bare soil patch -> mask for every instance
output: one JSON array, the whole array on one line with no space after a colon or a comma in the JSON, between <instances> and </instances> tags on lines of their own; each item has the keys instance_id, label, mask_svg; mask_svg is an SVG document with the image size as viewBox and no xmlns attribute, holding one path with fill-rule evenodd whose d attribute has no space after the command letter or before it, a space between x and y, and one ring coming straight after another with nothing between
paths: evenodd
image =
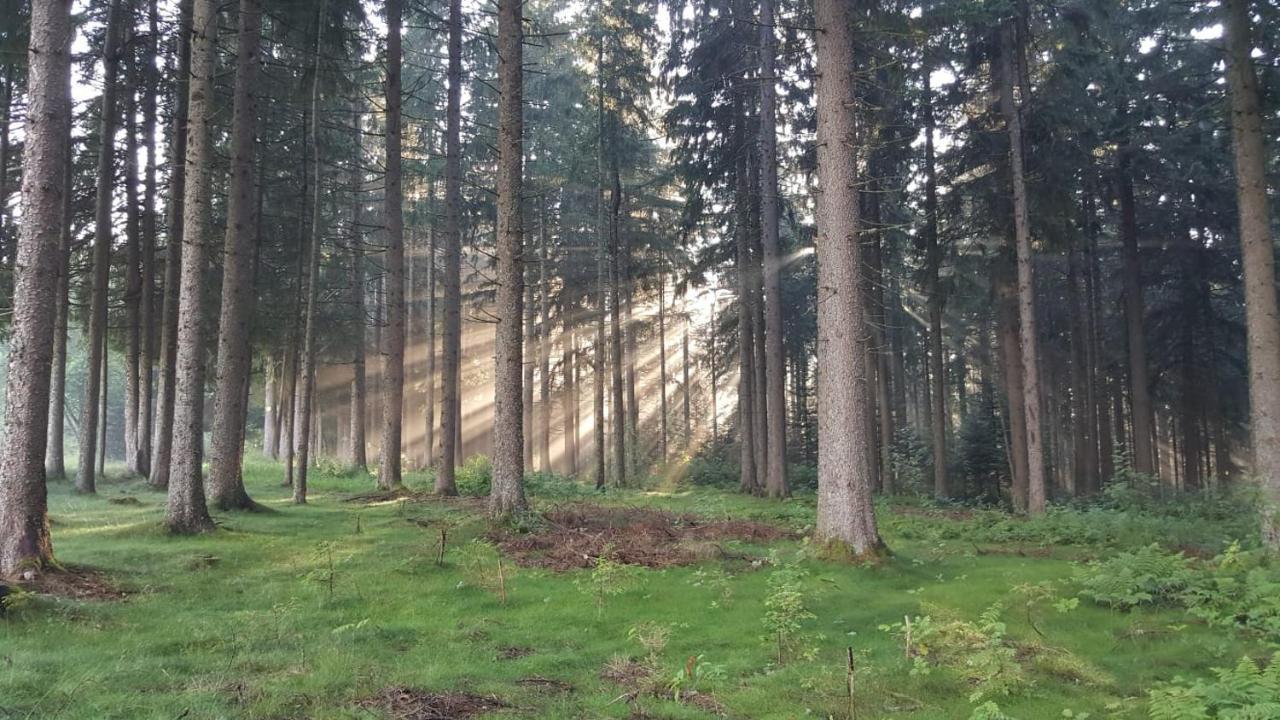
<instances>
[{"instance_id":1,"label":"bare soil patch","mask_svg":"<svg viewBox=\"0 0 1280 720\"><path fill-rule=\"evenodd\" d=\"M773 525L747 520L712 520L693 514L681 514L649 508L600 506L588 503L573 503L555 507L541 514L546 526L529 533L517 533L507 530L492 531L487 537L521 566L545 568L560 571L592 567L602 554L615 562L654 568L692 564L708 558L708 545L724 557L733 557L732 553L716 543L731 540L764 543L790 537L790 533Z\"/></svg>"},{"instance_id":2,"label":"bare soil patch","mask_svg":"<svg viewBox=\"0 0 1280 720\"><path fill-rule=\"evenodd\" d=\"M32 579L21 583L22 588L32 593L79 600L102 601L118 601L126 599L129 593L115 585L106 574L96 569L80 566L65 566L59 569L51 568L40 572Z\"/></svg>"},{"instance_id":3,"label":"bare soil patch","mask_svg":"<svg viewBox=\"0 0 1280 720\"><path fill-rule=\"evenodd\" d=\"M392 686L383 689L376 694L359 702L359 707L379 710L395 720L461 720L508 707L508 704L493 696L484 696L461 692L434 693L400 686Z\"/></svg>"}]
</instances>

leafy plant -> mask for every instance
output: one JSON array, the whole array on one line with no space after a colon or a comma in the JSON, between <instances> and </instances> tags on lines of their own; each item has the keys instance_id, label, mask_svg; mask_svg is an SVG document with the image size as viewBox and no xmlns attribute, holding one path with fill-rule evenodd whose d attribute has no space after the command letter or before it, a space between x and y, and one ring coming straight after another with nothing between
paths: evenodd
<instances>
[{"instance_id":1,"label":"leafy plant","mask_svg":"<svg viewBox=\"0 0 1280 720\"><path fill-rule=\"evenodd\" d=\"M1082 594L1100 604L1116 608L1131 609L1139 605L1173 603L1196 581L1196 574L1191 567L1188 559L1180 553L1168 553L1156 543L1133 551L1120 553L1109 559L1090 563L1077 577L1082 586Z\"/></svg>"},{"instance_id":2,"label":"leafy plant","mask_svg":"<svg viewBox=\"0 0 1280 720\"><path fill-rule=\"evenodd\" d=\"M497 596L501 603L505 605L507 600L507 591L508 571L497 548L492 544L482 539L477 538L461 546L459 550L461 566L463 570L466 584L479 588Z\"/></svg>"},{"instance_id":3,"label":"leafy plant","mask_svg":"<svg viewBox=\"0 0 1280 720\"><path fill-rule=\"evenodd\" d=\"M769 591L764 602L765 608L764 625L768 633L766 637L776 644L776 658L779 665L785 662L787 655L799 641L804 622L816 617L807 607L803 584L809 573L794 562L775 567L768 579Z\"/></svg>"},{"instance_id":4,"label":"leafy plant","mask_svg":"<svg viewBox=\"0 0 1280 720\"><path fill-rule=\"evenodd\" d=\"M695 587L705 587L713 591L716 597L709 605L714 609L728 605L733 598L732 576L719 566L701 568L694 572L690 580L690 584Z\"/></svg>"},{"instance_id":5,"label":"leafy plant","mask_svg":"<svg viewBox=\"0 0 1280 720\"><path fill-rule=\"evenodd\" d=\"M683 666L677 671L668 684L668 689L672 692L674 700L679 701L682 693L698 692L703 684L720 680L724 678L726 674L723 666L703 662L704 655L688 656Z\"/></svg>"},{"instance_id":6,"label":"leafy plant","mask_svg":"<svg viewBox=\"0 0 1280 720\"><path fill-rule=\"evenodd\" d=\"M490 459L483 455L476 455L467 459L465 463L457 469L455 480L458 492L462 496L484 497L489 495L492 477L492 465Z\"/></svg>"},{"instance_id":7,"label":"leafy plant","mask_svg":"<svg viewBox=\"0 0 1280 720\"><path fill-rule=\"evenodd\" d=\"M606 545L595 559L592 571L587 577L575 580L575 584L594 599L598 618L602 617L608 598L622 594L632 588L638 580L638 568L610 559L614 549L612 545Z\"/></svg>"},{"instance_id":8,"label":"leafy plant","mask_svg":"<svg viewBox=\"0 0 1280 720\"><path fill-rule=\"evenodd\" d=\"M906 656L912 660L912 675L927 675L935 665L959 672L974 689L970 695L970 701L975 702L994 695L1007 695L1029 684L1024 670L1017 660L1017 650L1007 638L1007 627L1001 618L1002 608L998 603L987 608L975 622L941 614L937 620L931 615L908 617L901 623L881 626L881 629L899 636L903 642Z\"/></svg>"},{"instance_id":9,"label":"leafy plant","mask_svg":"<svg viewBox=\"0 0 1280 720\"><path fill-rule=\"evenodd\" d=\"M670 640L673 629L671 625L654 622L644 622L638 625L629 628L627 637L641 646L646 651L646 662L651 666L657 665L658 660Z\"/></svg>"},{"instance_id":10,"label":"leafy plant","mask_svg":"<svg viewBox=\"0 0 1280 720\"><path fill-rule=\"evenodd\" d=\"M1214 669L1215 679L1189 681L1180 679L1151 691L1149 695L1149 717L1153 720L1203 720L1209 718L1220 718L1232 720L1263 720L1280 717L1280 653L1276 653L1264 669L1249 658L1242 658L1234 667Z\"/></svg>"}]
</instances>

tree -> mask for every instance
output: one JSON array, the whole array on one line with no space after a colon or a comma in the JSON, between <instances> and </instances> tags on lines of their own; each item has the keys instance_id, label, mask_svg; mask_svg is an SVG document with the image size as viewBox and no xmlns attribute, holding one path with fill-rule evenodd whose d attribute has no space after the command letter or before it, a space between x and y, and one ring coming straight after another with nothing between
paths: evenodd
<instances>
[{"instance_id":1,"label":"tree","mask_svg":"<svg viewBox=\"0 0 1280 720\"><path fill-rule=\"evenodd\" d=\"M104 70L95 207L95 224L92 266L92 284L88 334L89 353L87 367L92 370L86 376L76 487L80 493L96 492L95 469L98 447L99 418L92 408L96 408L105 392L97 369L102 367L106 352L107 313L114 183L114 139L116 131L117 80L120 60L120 38L122 19L122 0L111 0L102 53Z\"/></svg>"},{"instance_id":2,"label":"tree","mask_svg":"<svg viewBox=\"0 0 1280 720\"><path fill-rule=\"evenodd\" d=\"M523 238L522 215L523 129L523 32L520 0L498 0L498 77L499 81L497 191L497 323L495 357L494 436L493 474L488 511L493 518L505 518L523 510L526 504L523 486L522 375L523 356L521 319L523 315Z\"/></svg>"},{"instance_id":3,"label":"tree","mask_svg":"<svg viewBox=\"0 0 1280 720\"><path fill-rule=\"evenodd\" d=\"M781 298L778 201L775 64L776 44L773 0L760 0L760 41L761 51L760 150L761 184L760 207L762 233L764 284L765 387L763 399L766 405L767 466L765 470L765 492L774 499L788 495L786 472L786 389Z\"/></svg>"},{"instance_id":4,"label":"tree","mask_svg":"<svg viewBox=\"0 0 1280 720\"><path fill-rule=\"evenodd\" d=\"M461 229L462 201L461 144L460 139L461 109L460 104L462 77L461 54L462 22L461 0L449 0L447 95L445 148L446 156L445 182L446 186L442 300L443 310L441 371L441 461L436 477L435 493L447 496L456 495L455 470L461 449L458 442L461 419L459 411L460 386L461 312Z\"/></svg>"},{"instance_id":5,"label":"tree","mask_svg":"<svg viewBox=\"0 0 1280 720\"><path fill-rule=\"evenodd\" d=\"M188 129L186 164L188 169L183 202L183 234L180 275L172 457L170 463L166 525L171 533L190 534L212 531L214 526L207 510L202 476L205 361L205 268L209 254L212 149L211 122L216 102L214 95L218 14L216 0L196 0L193 10Z\"/></svg>"},{"instance_id":6,"label":"tree","mask_svg":"<svg viewBox=\"0 0 1280 720\"><path fill-rule=\"evenodd\" d=\"M254 504L245 490L242 474L243 450L243 429L247 421L247 397L244 389L249 381L251 366L250 331L257 222L254 160L257 105L254 98L261 31L261 8L258 0L240 0L235 86L233 100L231 182L227 213L228 219L224 247L222 294L218 339L218 367L211 444L211 461L208 481L209 503L222 510L253 508Z\"/></svg>"},{"instance_id":7,"label":"tree","mask_svg":"<svg viewBox=\"0 0 1280 720\"><path fill-rule=\"evenodd\" d=\"M1015 86L1021 76L1019 61L1021 52L1015 23L1008 21L1001 30L1000 67L1000 100L1010 144L1010 177L1012 187L1019 327L1028 467L1028 514L1041 515L1046 509L1046 492L1043 443L1040 416L1039 362L1032 249L1024 178L1021 103L1025 98L1015 96Z\"/></svg>"},{"instance_id":8,"label":"tree","mask_svg":"<svg viewBox=\"0 0 1280 720\"><path fill-rule=\"evenodd\" d=\"M1267 194L1264 134L1258 84L1251 57L1249 0L1228 0L1225 4L1227 39L1227 76L1230 93L1232 138L1236 171L1236 190L1242 251L1248 336L1249 388L1251 428L1255 470L1261 478L1264 504L1263 541L1271 551L1280 550L1280 384L1280 321L1278 317L1274 268L1274 253Z\"/></svg>"},{"instance_id":9,"label":"tree","mask_svg":"<svg viewBox=\"0 0 1280 720\"><path fill-rule=\"evenodd\" d=\"M385 209L387 229L386 268L386 347L383 359L383 418L382 449L378 480L379 487L389 489L401 486L402 429L405 338L405 274L402 182L401 163L401 40L402 0L387 0L386 7L388 23L386 91L386 178Z\"/></svg>"},{"instance_id":10,"label":"tree","mask_svg":"<svg viewBox=\"0 0 1280 720\"><path fill-rule=\"evenodd\" d=\"M52 0L33 4L29 40L29 91L23 160L23 218L16 251L13 322L10 336L3 435L0 439L0 578L15 576L27 570L38 569L54 560L48 517L44 460L51 366L54 338L59 259L68 185L65 166L68 161L71 118L70 70L72 30L70 0Z\"/></svg>"},{"instance_id":11,"label":"tree","mask_svg":"<svg viewBox=\"0 0 1280 720\"><path fill-rule=\"evenodd\" d=\"M180 0L174 97L173 127L171 136L169 165L170 169L166 221L168 230L161 325L160 364L149 483L154 489L168 488L172 450L178 333L179 290L184 234L188 118L190 99L191 54L194 0Z\"/></svg>"},{"instance_id":12,"label":"tree","mask_svg":"<svg viewBox=\"0 0 1280 720\"><path fill-rule=\"evenodd\" d=\"M818 469L819 479L816 536L832 550L859 556L881 552L883 545L877 531L870 486L870 460L865 451L870 433L869 397L864 302L860 286L860 247L857 241L859 214L855 145L857 134L852 97L854 79L852 9L844 0L814 0L817 35L817 67L821 68L815 87L817 107L817 159L818 177L816 254L818 271Z\"/></svg>"}]
</instances>

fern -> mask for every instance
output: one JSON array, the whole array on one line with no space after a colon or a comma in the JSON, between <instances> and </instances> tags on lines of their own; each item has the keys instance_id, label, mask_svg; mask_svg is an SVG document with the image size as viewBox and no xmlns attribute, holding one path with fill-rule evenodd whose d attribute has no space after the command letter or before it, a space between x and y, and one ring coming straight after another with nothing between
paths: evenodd
<instances>
[{"instance_id":1,"label":"fern","mask_svg":"<svg viewBox=\"0 0 1280 720\"><path fill-rule=\"evenodd\" d=\"M1149 717L1153 720L1200 720L1214 718L1226 720L1273 720L1280 717L1280 653L1275 653L1266 667L1261 667L1248 657L1242 658L1234 667L1214 669L1216 680L1202 680L1188 681L1180 679L1151 691L1149 697Z\"/></svg>"}]
</instances>

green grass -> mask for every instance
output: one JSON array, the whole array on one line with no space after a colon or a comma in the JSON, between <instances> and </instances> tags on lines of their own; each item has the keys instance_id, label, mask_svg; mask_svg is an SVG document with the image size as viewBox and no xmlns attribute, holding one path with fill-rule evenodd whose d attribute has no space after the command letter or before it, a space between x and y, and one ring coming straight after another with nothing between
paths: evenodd
<instances>
[{"instance_id":1,"label":"green grass","mask_svg":"<svg viewBox=\"0 0 1280 720\"><path fill-rule=\"evenodd\" d=\"M949 669L913 675L898 638L878 628L912 615L951 611L969 620L999 601L1012 638L1066 650L1098 673L1098 682L1082 684L1065 673L1037 670L1027 691L995 699L1006 713L1023 720L1061 717L1065 708L1099 717L1144 717L1146 690L1177 675L1200 675L1258 650L1247 639L1197 623L1181 612L1149 609L1124 614L1088 604L1063 614L1045 604L1033 614L1043 639L1032 629L1016 586L1053 580L1060 596L1074 596L1073 561L1110 551L1092 545L1025 553L1025 545L979 546L962 539L920 539L916 520L908 539L885 523L893 557L878 567L848 567L806 559L805 596L814 617L804 623L811 657L773 666L773 646L762 637L769 570L732 565L731 596L726 602L712 586L696 584L698 567L641 570L637 586L611 599L598 617L593 599L575 581L589 574L506 569L507 604L469 580L457 548L486 530L476 500L345 503L343 497L373 487L367 475L312 474L310 505L292 506L278 466L255 459L245 469L251 494L275 513L220 515L220 531L207 537L171 538L161 530L164 497L135 481L106 481L96 497L77 496L62 482L50 488L55 549L61 563L98 567L133 594L123 603L41 598L0 624L0 718L375 718L356 702L389 685L497 695L512 706L497 717L556 718L629 717L623 690L599 677L611 657L644 655L627 630L645 621L672 625L672 635L658 662L664 684L693 655L724 668L723 677L700 689L711 691L732 718L845 717L845 647L856 650L857 717L967 718L971 688ZM595 501L653 506L725 517L754 517L803 529L813 521L811 498L781 504L702 489L664 493L611 493ZM653 718L712 718L694 706L647 695L639 708ZM450 523L450 554L436 566L437 534L409 520ZM548 692L516 682L534 675L569 682L571 692ZM743 551L793 557L804 545L789 541ZM503 660L505 648L528 648L527 656ZM428 487L426 476L410 475L410 487ZM110 503L121 496L136 497L140 505Z\"/></svg>"}]
</instances>

